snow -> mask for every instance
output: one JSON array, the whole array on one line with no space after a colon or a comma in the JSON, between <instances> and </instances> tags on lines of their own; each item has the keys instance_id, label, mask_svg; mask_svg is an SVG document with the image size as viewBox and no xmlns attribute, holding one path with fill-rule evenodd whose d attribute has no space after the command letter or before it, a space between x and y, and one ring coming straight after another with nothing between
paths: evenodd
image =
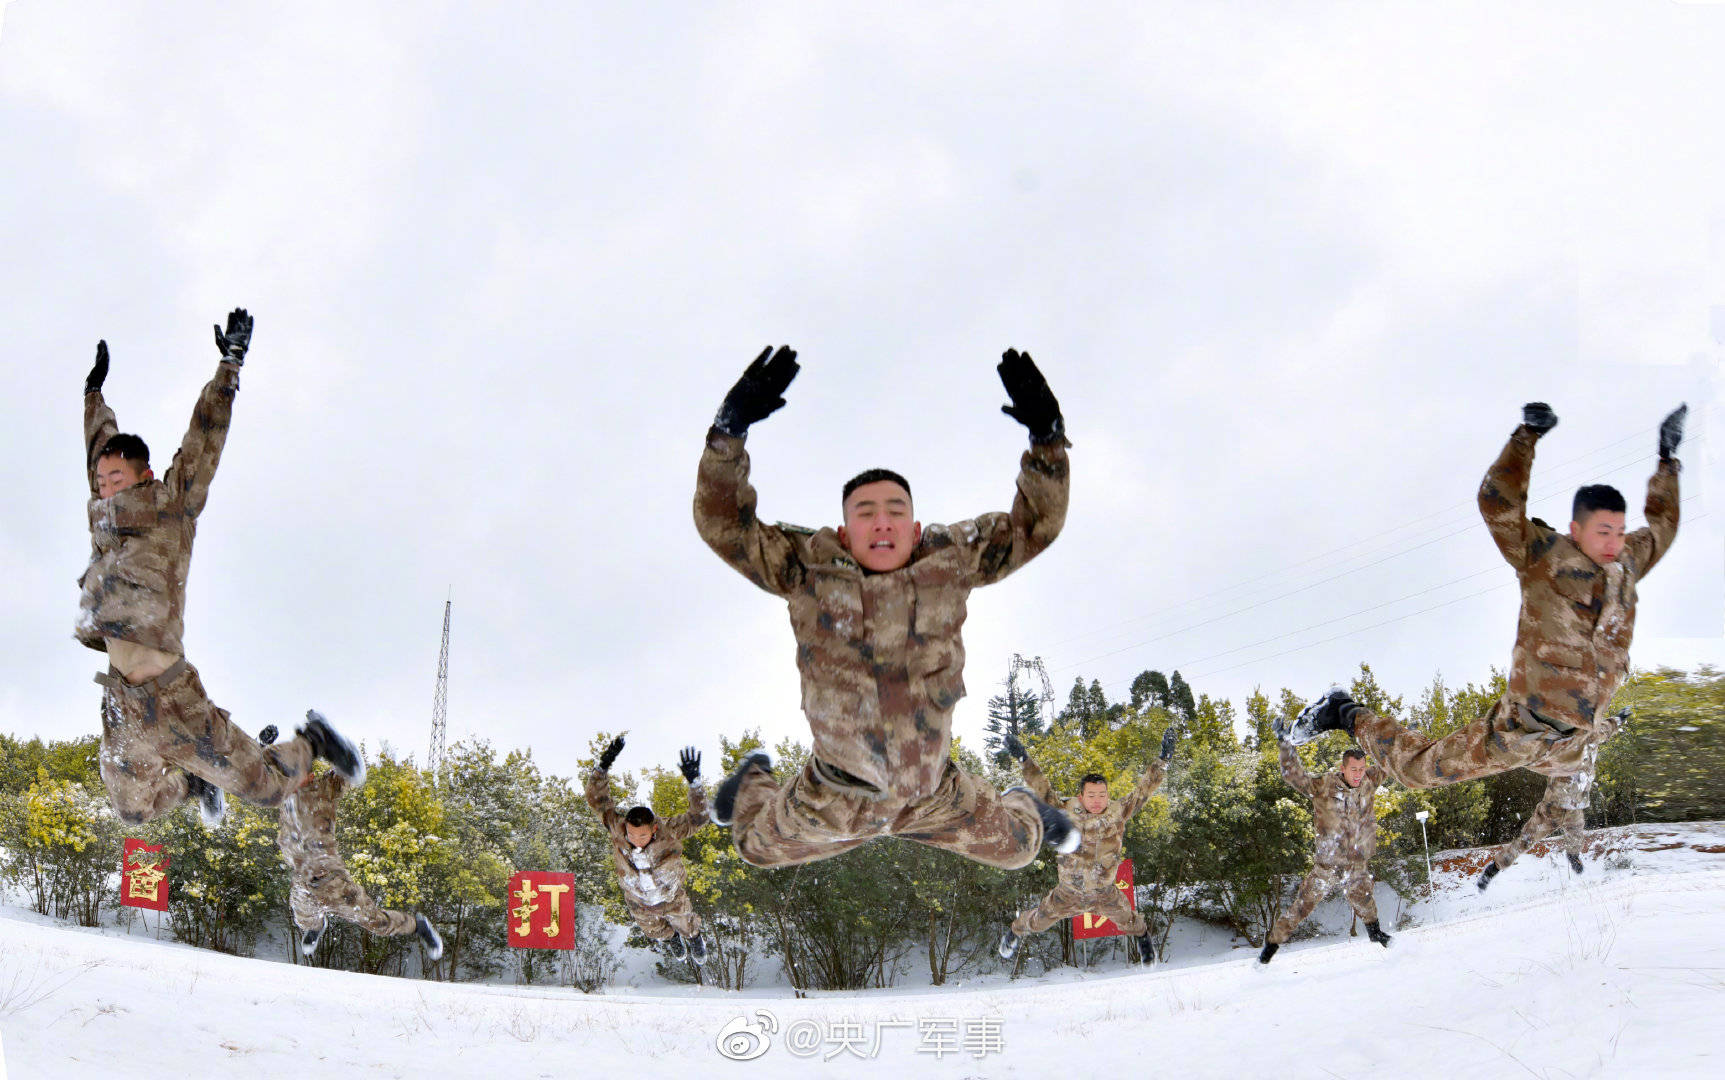
<instances>
[{"instance_id":1,"label":"snow","mask_svg":"<svg viewBox=\"0 0 1725 1080\"><path fill-rule=\"evenodd\" d=\"M578 1073L681 1075L718 1068L765 1078L817 1068L833 1076L877 1076L884 1065L901 1076L1000 1077L1125 1072L1178 1076L1449 1077L1717 1076L1723 1071L1715 1025L1725 990L1725 823L1612 829L1591 835L1586 875L1571 876L1558 852L1535 848L1480 895L1472 884L1485 850L1436 853L1434 892L1401 912L1408 922L1388 951L1346 934L1350 920L1339 898L1320 907L1311 923L1326 933L1285 946L1268 968L1255 964L1255 950L1213 928L1177 925L1172 966L1069 969L1015 982L996 976L959 985L794 997L783 987L761 986L738 993L665 984L643 974L601 996L541 987L439 983L375 977L227 956L102 929L66 927L17 906L0 907L0 1036L9 1077L309 1076L563 1076ZM718 1053L721 1033L743 1054L765 1033L767 1050L752 1061L732 1065ZM793 1054L792 1038L814 1055Z\"/></svg>"}]
</instances>

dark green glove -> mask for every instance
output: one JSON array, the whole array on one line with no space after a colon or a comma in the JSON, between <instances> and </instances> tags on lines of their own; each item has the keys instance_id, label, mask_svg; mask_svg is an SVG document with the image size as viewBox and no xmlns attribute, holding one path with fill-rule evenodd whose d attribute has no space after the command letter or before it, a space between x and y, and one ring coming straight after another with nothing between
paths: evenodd
<instances>
[{"instance_id":1,"label":"dark green glove","mask_svg":"<svg viewBox=\"0 0 1725 1080\"><path fill-rule=\"evenodd\" d=\"M214 326L216 343L223 355L224 359L237 365L242 365L248 348L253 326L253 318L242 307L229 313L226 331L219 325Z\"/></svg>"},{"instance_id":2,"label":"dark green glove","mask_svg":"<svg viewBox=\"0 0 1725 1080\"><path fill-rule=\"evenodd\" d=\"M800 369L796 361L796 352L788 346L781 346L776 352L769 346L752 362L726 396L714 419L714 426L733 437L744 437L750 425L767 417L785 404L783 394Z\"/></svg>"},{"instance_id":3,"label":"dark green glove","mask_svg":"<svg viewBox=\"0 0 1725 1080\"><path fill-rule=\"evenodd\" d=\"M1008 348L996 369L1012 402L1001 410L1028 428L1033 443L1054 443L1064 437L1063 418L1057 401L1031 357Z\"/></svg>"},{"instance_id":4,"label":"dark green glove","mask_svg":"<svg viewBox=\"0 0 1725 1080\"><path fill-rule=\"evenodd\" d=\"M1523 406L1523 425L1529 428L1538 436L1542 436L1557 425L1558 419L1555 413L1548 404L1541 402L1532 402Z\"/></svg>"},{"instance_id":5,"label":"dark green glove","mask_svg":"<svg viewBox=\"0 0 1725 1080\"><path fill-rule=\"evenodd\" d=\"M263 745L271 745L276 741L279 735L277 725L271 724L262 729L257 736L257 741Z\"/></svg>"},{"instance_id":6,"label":"dark green glove","mask_svg":"<svg viewBox=\"0 0 1725 1080\"><path fill-rule=\"evenodd\" d=\"M620 735L613 739L603 752L599 760L598 769L602 772L607 772L621 751L624 745L624 737Z\"/></svg>"},{"instance_id":7,"label":"dark green glove","mask_svg":"<svg viewBox=\"0 0 1725 1080\"><path fill-rule=\"evenodd\" d=\"M686 781L692 785L699 779L700 765L700 754L693 746L682 749L679 760L679 768Z\"/></svg>"},{"instance_id":8,"label":"dark green glove","mask_svg":"<svg viewBox=\"0 0 1725 1080\"><path fill-rule=\"evenodd\" d=\"M1174 727L1171 723L1166 730L1162 739L1159 758L1165 763L1170 760L1174 750L1176 735Z\"/></svg>"},{"instance_id":9,"label":"dark green glove","mask_svg":"<svg viewBox=\"0 0 1725 1080\"><path fill-rule=\"evenodd\" d=\"M1687 412L1686 402L1669 414L1662 422L1659 429L1659 456L1661 460L1671 460L1682 439Z\"/></svg>"},{"instance_id":10,"label":"dark green glove","mask_svg":"<svg viewBox=\"0 0 1725 1080\"><path fill-rule=\"evenodd\" d=\"M1016 735L1009 732L1004 738L1003 742L1004 748L1009 755L1022 763L1027 760L1027 752L1023 744Z\"/></svg>"},{"instance_id":11,"label":"dark green glove","mask_svg":"<svg viewBox=\"0 0 1725 1080\"><path fill-rule=\"evenodd\" d=\"M95 363L87 376L84 390L85 394L100 392L109 371L109 357L105 339L98 342Z\"/></svg>"}]
</instances>

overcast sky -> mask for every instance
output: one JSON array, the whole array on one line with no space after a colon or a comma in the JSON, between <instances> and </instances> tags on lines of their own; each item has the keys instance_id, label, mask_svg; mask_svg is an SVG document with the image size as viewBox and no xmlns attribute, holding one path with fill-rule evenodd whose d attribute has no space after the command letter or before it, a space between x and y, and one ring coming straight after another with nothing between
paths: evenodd
<instances>
[{"instance_id":1,"label":"overcast sky","mask_svg":"<svg viewBox=\"0 0 1725 1080\"><path fill-rule=\"evenodd\" d=\"M724 392L763 345L792 343L804 364L784 409L750 433L764 518L836 525L842 480L874 464L907 473L924 523L1008 508L1024 430L1004 416L994 363L1008 345L1031 352L1062 403L1072 441L1072 506L1063 537L1024 571L972 596L961 735L974 742L1013 652L1044 657L1061 697L1080 674L1122 698L1137 671L1180 669L1198 691L1240 700L1255 686L1312 694L1369 661L1392 692L1482 679L1510 658L1517 593L1473 506L1479 480L1531 399L1550 401L1562 422L1539 446L1533 512L1561 524L1578 483L1614 482L1639 516L1661 416L1688 400L1682 534L1641 590L1636 664L1724 663L1721 361L1725 353L1725 4L1644 1L1592 4L454 4L134 5L12 0L0 33L0 351L5 357L0 730L62 739L97 732L101 658L71 638L87 544L79 395L98 337L113 351L107 399L165 464L217 359L209 326L240 305L257 317L253 348L192 564L185 643L212 696L248 729L295 722L313 705L366 743L425 758L444 598L454 589L448 736L530 747L549 770L571 774L595 729L630 729L629 768L750 728L806 738L785 606L725 567L695 535L689 507L704 432Z\"/></svg>"}]
</instances>

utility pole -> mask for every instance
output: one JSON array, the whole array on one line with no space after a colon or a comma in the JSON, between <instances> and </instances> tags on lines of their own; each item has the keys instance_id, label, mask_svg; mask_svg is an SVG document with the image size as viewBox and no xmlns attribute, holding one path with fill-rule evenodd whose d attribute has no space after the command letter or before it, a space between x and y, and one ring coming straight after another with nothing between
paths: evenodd
<instances>
[{"instance_id":1,"label":"utility pole","mask_svg":"<svg viewBox=\"0 0 1725 1080\"><path fill-rule=\"evenodd\" d=\"M447 715L447 686L450 631L452 607L452 588L446 601L434 699L428 768L435 778L443 762L445 754Z\"/></svg>"}]
</instances>

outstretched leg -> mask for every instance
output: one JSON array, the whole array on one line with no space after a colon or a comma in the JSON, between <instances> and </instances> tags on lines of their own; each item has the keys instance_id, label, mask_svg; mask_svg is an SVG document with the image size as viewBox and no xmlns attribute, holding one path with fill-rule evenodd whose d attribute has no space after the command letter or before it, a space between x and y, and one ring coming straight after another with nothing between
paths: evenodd
<instances>
[{"instance_id":1,"label":"outstretched leg","mask_svg":"<svg viewBox=\"0 0 1725 1080\"><path fill-rule=\"evenodd\" d=\"M822 779L811 762L781 786L767 769L759 765L746 765L734 798L732 823L733 845L744 860L758 867L788 866L828 858L852 849L885 831L886 820L880 816L880 805Z\"/></svg>"},{"instance_id":2,"label":"outstretched leg","mask_svg":"<svg viewBox=\"0 0 1725 1080\"><path fill-rule=\"evenodd\" d=\"M1493 862L1500 871L1507 868L1531 847L1559 827L1559 816L1564 813L1546 800L1542 800L1529 815L1517 836L1497 849L1493 855Z\"/></svg>"},{"instance_id":3,"label":"outstretched leg","mask_svg":"<svg viewBox=\"0 0 1725 1080\"><path fill-rule=\"evenodd\" d=\"M1266 944L1278 946L1288 940L1292 933L1311 913L1322 900L1335 890L1344 873L1338 868L1323 864L1316 864L1299 886L1292 903L1272 927L1266 938Z\"/></svg>"},{"instance_id":4,"label":"outstretched leg","mask_svg":"<svg viewBox=\"0 0 1725 1080\"><path fill-rule=\"evenodd\" d=\"M418 929L416 917L409 913L381 907L353 880L337 856L321 856L314 858L295 874L290 888L290 902L296 925L305 931L321 926L326 916L333 916L356 924L377 936L402 936L415 933Z\"/></svg>"},{"instance_id":5,"label":"outstretched leg","mask_svg":"<svg viewBox=\"0 0 1725 1080\"><path fill-rule=\"evenodd\" d=\"M1412 789L1438 787L1471 780L1519 767L1536 766L1552 756L1565 753L1572 739L1585 738L1585 734L1567 736L1521 715L1520 706L1501 698L1488 714L1459 730L1434 740L1405 728L1391 719L1362 709L1353 715L1353 732L1358 743L1391 778Z\"/></svg>"},{"instance_id":6,"label":"outstretched leg","mask_svg":"<svg viewBox=\"0 0 1725 1080\"><path fill-rule=\"evenodd\" d=\"M903 807L890 825L891 834L951 851L977 862L1003 869L1018 869L1033 861L1043 842L1043 824L1036 800L1027 791L1014 790L1003 793L984 781L964 772L949 760L939 786L930 796Z\"/></svg>"}]
</instances>

